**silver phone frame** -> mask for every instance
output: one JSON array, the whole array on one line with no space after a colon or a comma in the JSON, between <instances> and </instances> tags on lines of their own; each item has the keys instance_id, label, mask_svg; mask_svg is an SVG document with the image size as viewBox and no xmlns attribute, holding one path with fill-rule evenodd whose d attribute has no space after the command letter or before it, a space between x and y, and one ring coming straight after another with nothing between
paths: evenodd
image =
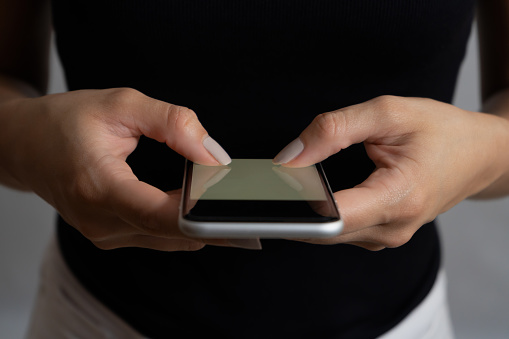
<instances>
[{"instance_id":1,"label":"silver phone frame","mask_svg":"<svg viewBox=\"0 0 509 339\"><path fill-rule=\"evenodd\" d=\"M304 238L328 238L336 236L343 230L343 222L338 209L339 219L334 221L313 223L309 222L263 222L197 221L187 219L183 217L184 203L189 187L186 186L188 169L187 167L194 162L186 160L185 166L181 201L180 204L178 224L181 231L187 236L197 238ZM329 184L325 175L322 170L324 183L328 194L332 194Z\"/></svg>"}]
</instances>

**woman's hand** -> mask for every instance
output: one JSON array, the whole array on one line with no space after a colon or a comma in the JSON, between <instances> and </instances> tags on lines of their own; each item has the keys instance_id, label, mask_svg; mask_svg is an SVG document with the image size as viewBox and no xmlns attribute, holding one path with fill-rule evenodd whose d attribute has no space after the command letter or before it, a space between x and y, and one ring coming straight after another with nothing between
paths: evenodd
<instances>
[{"instance_id":1,"label":"woman's hand","mask_svg":"<svg viewBox=\"0 0 509 339\"><path fill-rule=\"evenodd\" d=\"M509 122L505 119L491 115L466 111L450 105L429 99L383 96L367 102L317 116L301 135L278 154L273 162L292 167L306 166L321 161L355 143L364 142L367 153L376 165L376 169L369 178L354 188L336 192L335 196L345 225L344 232L335 238L303 241L325 244L349 243L373 250L400 246L406 243L421 226L466 198L479 192L494 182L509 170L509 158L506 153L509 148Z\"/></svg>"},{"instance_id":2,"label":"woman's hand","mask_svg":"<svg viewBox=\"0 0 509 339\"><path fill-rule=\"evenodd\" d=\"M207 243L228 246L232 244L225 240L204 241L187 238L181 234L177 225L180 195L179 190L166 193L138 180L125 161L127 157L136 147L140 136L144 135L165 143L171 148L194 162L210 165L228 164L231 159L220 146L208 136L192 110L150 98L132 89L111 89L78 91L30 99L14 99L3 103L0 107L0 122L10 125L0 137L0 143L4 157L0 164L22 188L32 190L57 209L64 219L76 228L99 248L108 249L123 247L142 247L168 251L183 250L198 250Z\"/></svg>"}]
</instances>

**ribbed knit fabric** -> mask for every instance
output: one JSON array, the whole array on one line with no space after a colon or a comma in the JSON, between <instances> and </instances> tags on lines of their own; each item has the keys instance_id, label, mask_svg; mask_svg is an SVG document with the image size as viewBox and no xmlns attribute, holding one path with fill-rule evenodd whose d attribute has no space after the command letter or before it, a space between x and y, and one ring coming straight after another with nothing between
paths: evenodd
<instances>
[{"instance_id":1,"label":"ribbed knit fabric","mask_svg":"<svg viewBox=\"0 0 509 339\"><path fill-rule=\"evenodd\" d=\"M209 133L234 157L271 158L305 128L317 114L365 101L384 94L425 97L451 103L459 66L463 58L473 16L474 0L313 0L154 0L148 1L126 0L53 0L54 20L58 47L70 89L122 87L133 87L150 96L193 109ZM409 243L399 248L373 253L350 245L321 246L282 240L263 240L263 251L210 247L191 253L165 253L141 249L99 250L60 218L58 232L64 256L71 269L85 287L135 328L153 338L213 335L227 338L374 338L393 326L421 301L431 288L440 264L440 251L436 228L432 223L422 227ZM179 188L182 182L183 159L163 145L142 137L138 149L127 159L138 178L165 190ZM326 160L324 166L334 190L351 187L365 179L374 169L362 145L355 145Z\"/></svg>"}]
</instances>

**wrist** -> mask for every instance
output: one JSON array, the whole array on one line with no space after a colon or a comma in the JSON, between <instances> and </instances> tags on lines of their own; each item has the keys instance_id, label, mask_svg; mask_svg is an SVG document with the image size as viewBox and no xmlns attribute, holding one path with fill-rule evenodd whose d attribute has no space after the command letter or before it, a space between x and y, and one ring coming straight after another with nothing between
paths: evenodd
<instances>
[{"instance_id":1,"label":"wrist","mask_svg":"<svg viewBox=\"0 0 509 339\"><path fill-rule=\"evenodd\" d=\"M30 187L22 180L23 166L22 164L28 162L24 159L28 156L26 150L22 147L29 133L21 128L30 122L23 116L25 115L23 101L32 99L18 98L5 100L0 103L0 184L13 188L27 191Z\"/></svg>"},{"instance_id":2,"label":"wrist","mask_svg":"<svg viewBox=\"0 0 509 339\"><path fill-rule=\"evenodd\" d=\"M485 132L490 135L489 141L485 147L487 152L491 153L490 160L486 165L486 173L490 174L490 179L487 185L481 190L469 197L475 199L485 199L502 197L509 195L509 157L507 153L509 149L509 119L504 116L483 113L479 113L488 123L488 125L483 125Z\"/></svg>"}]
</instances>

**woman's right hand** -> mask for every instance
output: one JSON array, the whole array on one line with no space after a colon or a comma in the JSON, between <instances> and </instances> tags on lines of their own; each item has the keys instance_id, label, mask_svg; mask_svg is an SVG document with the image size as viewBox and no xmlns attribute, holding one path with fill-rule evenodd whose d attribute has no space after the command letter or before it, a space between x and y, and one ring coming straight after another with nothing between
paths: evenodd
<instances>
[{"instance_id":1,"label":"woman's right hand","mask_svg":"<svg viewBox=\"0 0 509 339\"><path fill-rule=\"evenodd\" d=\"M180 231L177 224L180 198L180 191L163 192L137 179L125 161L127 157L136 147L141 134L164 143L178 153L195 162L208 165L229 164L230 157L214 140L209 137L192 110L153 99L131 89L109 89L105 90L83 90L28 99L16 99L4 102L0 107L3 122L9 122L4 135L0 137L2 154L7 153L0 165L23 187L36 193L58 210L64 219L100 248L140 247L168 251L201 249L205 244L232 246L227 240L202 240L186 238Z\"/></svg>"}]
</instances>

